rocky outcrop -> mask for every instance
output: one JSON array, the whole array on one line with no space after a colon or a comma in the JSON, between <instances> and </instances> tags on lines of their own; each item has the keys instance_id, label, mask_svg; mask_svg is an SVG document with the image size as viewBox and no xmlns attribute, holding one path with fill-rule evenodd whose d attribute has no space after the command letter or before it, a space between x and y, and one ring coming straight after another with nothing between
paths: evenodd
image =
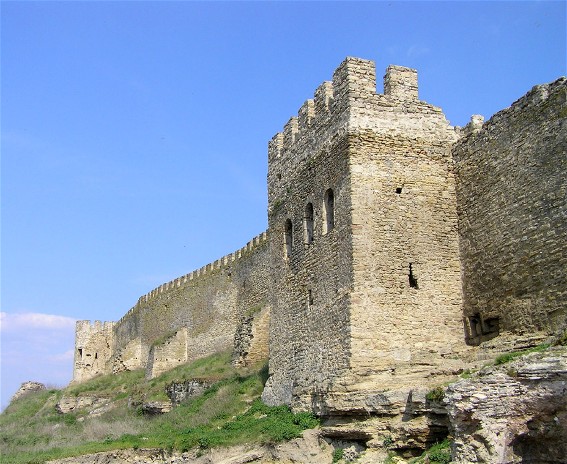
<instances>
[{"instance_id":1,"label":"rocky outcrop","mask_svg":"<svg viewBox=\"0 0 567 464\"><path fill-rule=\"evenodd\" d=\"M474 378L463 380L449 386L445 396L450 422L451 432L454 438L453 459L455 463L474 463L507 464L524 462L537 463L567 463L567 348L557 347L542 353L533 353L505 364L484 369Z\"/></svg>"},{"instance_id":2,"label":"rocky outcrop","mask_svg":"<svg viewBox=\"0 0 567 464\"><path fill-rule=\"evenodd\" d=\"M40 391L46 390L46 386L41 383L33 381L28 381L23 383L22 383L20 387L16 393L15 393L11 399L11 402L15 401L20 398L30 393Z\"/></svg>"},{"instance_id":3,"label":"rocky outcrop","mask_svg":"<svg viewBox=\"0 0 567 464\"><path fill-rule=\"evenodd\" d=\"M319 436L318 431L312 430L304 431L303 437L276 445L238 446L223 449L201 450L194 450L182 453L176 452L170 452L159 449L120 450L49 461L50 464L171 464L238 464L255 463L259 464L280 463L292 463L315 464L331 463L333 447Z\"/></svg>"},{"instance_id":4,"label":"rocky outcrop","mask_svg":"<svg viewBox=\"0 0 567 464\"><path fill-rule=\"evenodd\" d=\"M174 407L185 401L190 398L201 395L205 390L211 386L212 383L196 379L192 379L182 382L173 382L166 386L166 393Z\"/></svg>"},{"instance_id":5,"label":"rocky outcrop","mask_svg":"<svg viewBox=\"0 0 567 464\"><path fill-rule=\"evenodd\" d=\"M448 419L446 409L440 398L432 398L430 389L421 388L407 389L377 391L367 398L367 412L353 409L351 416L338 416L327 419L322 428L322 434L343 449L355 448L363 456L372 455L374 459L367 462L382 462L391 451L408 458L421 454L425 449L447 437L448 433ZM376 455L381 456L380 460Z\"/></svg>"},{"instance_id":6,"label":"rocky outcrop","mask_svg":"<svg viewBox=\"0 0 567 464\"><path fill-rule=\"evenodd\" d=\"M149 415L154 415L163 414L171 411L172 407L172 401L152 401L143 403L142 408L143 413Z\"/></svg>"},{"instance_id":7,"label":"rocky outcrop","mask_svg":"<svg viewBox=\"0 0 567 464\"><path fill-rule=\"evenodd\" d=\"M88 410L91 415L101 414L101 413L106 411L110 406L111 400L108 398L93 396L64 396L56 403L55 410L61 414L65 414L82 410Z\"/></svg>"}]
</instances>

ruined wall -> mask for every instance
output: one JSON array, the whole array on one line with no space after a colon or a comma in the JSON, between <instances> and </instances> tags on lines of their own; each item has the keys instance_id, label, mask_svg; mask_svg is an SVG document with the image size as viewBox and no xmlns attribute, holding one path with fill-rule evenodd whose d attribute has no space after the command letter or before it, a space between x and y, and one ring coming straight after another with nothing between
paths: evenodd
<instances>
[{"instance_id":1,"label":"ruined wall","mask_svg":"<svg viewBox=\"0 0 567 464\"><path fill-rule=\"evenodd\" d=\"M95 321L91 325L91 321L77 321L76 325L75 340L75 347L73 377L73 382L81 382L100 374L108 372L110 359L112 355L113 332L114 322L107 322Z\"/></svg>"},{"instance_id":2,"label":"ruined wall","mask_svg":"<svg viewBox=\"0 0 567 464\"><path fill-rule=\"evenodd\" d=\"M155 343L151 346L146 367L146 378L153 378L170 369L187 361L188 332L187 327L182 327L173 335Z\"/></svg>"},{"instance_id":3,"label":"ruined wall","mask_svg":"<svg viewBox=\"0 0 567 464\"><path fill-rule=\"evenodd\" d=\"M113 329L101 334L109 348L105 368L97 369L96 373L91 369L90 376L98 374L145 368L148 376L152 377L183 362L194 360L220 351L233 349L236 332L248 315L254 312L265 314L269 309L267 297L269 291L268 268L268 235L264 233L252 240L243 248L198 270L162 285L139 299L136 305L117 322L112 325ZM267 357L267 341L247 345L244 360L251 355L258 361L262 356ZM76 361L76 372L78 366L87 372L91 366L79 366ZM94 338L90 336L88 345L92 347ZM258 333L256 338L262 341L262 335Z\"/></svg>"},{"instance_id":4,"label":"ruined wall","mask_svg":"<svg viewBox=\"0 0 567 464\"><path fill-rule=\"evenodd\" d=\"M563 78L549 84L537 86L507 109L496 114L486 123L477 120L465 129L468 133L453 150L456 170L461 257L463 265L464 313L469 344L477 344L503 333L528 334L540 331L548 333L567 325L565 302L567 295L567 176L567 80Z\"/></svg>"},{"instance_id":5,"label":"ruined wall","mask_svg":"<svg viewBox=\"0 0 567 464\"><path fill-rule=\"evenodd\" d=\"M246 311L240 318L235 335L233 351L233 364L238 367L243 367L257 365L260 363L266 363L269 358L269 335L270 313L270 305L253 307Z\"/></svg>"}]
</instances>

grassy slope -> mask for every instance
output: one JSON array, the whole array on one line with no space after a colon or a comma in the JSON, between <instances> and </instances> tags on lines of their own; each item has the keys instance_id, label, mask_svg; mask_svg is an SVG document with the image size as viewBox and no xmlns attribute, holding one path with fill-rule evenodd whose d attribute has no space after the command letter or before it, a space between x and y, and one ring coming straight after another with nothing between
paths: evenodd
<instances>
[{"instance_id":1,"label":"grassy slope","mask_svg":"<svg viewBox=\"0 0 567 464\"><path fill-rule=\"evenodd\" d=\"M319 423L308 413L292 414L287 407L266 407L259 399L265 380L265 370L260 368L236 371L230 364L230 354L222 353L172 370L155 379L145 381L143 371L126 372L116 375L101 376L79 385L71 386L64 390L51 390L30 394L14 402L0 416L0 450L3 464L16 463L38 463L46 460L120 448L158 448L184 450L247 443L273 442L298 437L304 429L314 427ZM173 409L170 413L155 417L141 415L141 407L131 406L146 401L166 398L164 391L167 384L193 378L206 380L214 384L202 395L192 399ZM64 395L107 397L113 401L115 408L97 417L89 416L87 410L59 415L55 409L56 402Z\"/></svg>"}]
</instances>

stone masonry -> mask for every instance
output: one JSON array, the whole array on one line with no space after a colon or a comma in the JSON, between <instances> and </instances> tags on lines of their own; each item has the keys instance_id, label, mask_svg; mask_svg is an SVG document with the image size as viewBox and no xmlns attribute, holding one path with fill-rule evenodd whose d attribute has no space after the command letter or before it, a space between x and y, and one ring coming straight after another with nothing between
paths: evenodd
<instances>
[{"instance_id":1,"label":"stone masonry","mask_svg":"<svg viewBox=\"0 0 567 464\"><path fill-rule=\"evenodd\" d=\"M268 241L265 233L250 241L245 247L198 270L167 283L145 295L116 323L95 323L94 327L87 321L77 322L74 374L73 382L81 382L97 375L144 368L149 378L185 362L191 361L214 353L233 349L235 337L242 331L257 331L256 326L266 327L265 320L257 323L257 319L247 317L252 313L269 315L267 270L267 259ZM258 336L256 341L249 337L240 347L243 359L250 357L256 362L265 361L267 357L267 336Z\"/></svg>"},{"instance_id":2,"label":"stone masonry","mask_svg":"<svg viewBox=\"0 0 567 464\"><path fill-rule=\"evenodd\" d=\"M272 291L272 324L269 380L262 398L268 403L290 403L301 409L314 409L326 415L356 410L368 412L373 408L368 400L377 390L419 384L437 384L463 367L458 354L463 350L460 270L455 189L450 148L458 136L439 109L417 99L417 72L396 66L388 67L385 79L386 94L377 94L374 66L369 60L347 59L335 72L332 83L323 84L292 121L271 141L269 173L269 224L274 282L284 282ZM332 208L334 217L329 225L328 210ZM328 206L328 192L332 192L333 204Z\"/></svg>"},{"instance_id":3,"label":"stone masonry","mask_svg":"<svg viewBox=\"0 0 567 464\"><path fill-rule=\"evenodd\" d=\"M347 417L388 417L390 422L376 425L377 429L413 440L411 430L424 430L422 444L438 439L431 427L443 427L425 400L426 389L448 382L472 362L510 349L510 340L525 347L567 328L565 268L567 264L566 154L567 82L565 78L536 88L485 123L478 115L464 129L450 126L441 109L419 99L416 70L392 65L386 70L383 93L377 92L374 62L348 57L333 74L332 81L323 83L268 145L268 230L239 251L149 292L117 323L78 322L74 377L77 383L99 374L145 368L149 378L180 364L223 350L232 350L235 365L244 366L269 360L269 376L262 398L269 404L287 404L337 420Z\"/></svg>"},{"instance_id":4,"label":"stone masonry","mask_svg":"<svg viewBox=\"0 0 567 464\"><path fill-rule=\"evenodd\" d=\"M509 108L498 113L483 125L466 127L468 134L460 140L453 150L457 183L461 256L463 273L465 335L470 344L478 344L504 332L517 334L557 331L566 326L567 274L567 210L567 80L562 78L550 84L537 86Z\"/></svg>"}]
</instances>

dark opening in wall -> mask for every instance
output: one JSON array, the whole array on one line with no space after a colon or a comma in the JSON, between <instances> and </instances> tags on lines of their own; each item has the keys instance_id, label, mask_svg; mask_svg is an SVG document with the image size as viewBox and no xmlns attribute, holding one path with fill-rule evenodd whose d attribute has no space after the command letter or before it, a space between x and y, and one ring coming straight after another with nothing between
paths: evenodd
<instances>
[{"instance_id":1,"label":"dark opening in wall","mask_svg":"<svg viewBox=\"0 0 567 464\"><path fill-rule=\"evenodd\" d=\"M95 353L95 359L98 359L98 353Z\"/></svg>"},{"instance_id":2,"label":"dark opening in wall","mask_svg":"<svg viewBox=\"0 0 567 464\"><path fill-rule=\"evenodd\" d=\"M314 219L314 212L312 203L308 203L305 208L304 225L304 240L306 244L311 244L313 241Z\"/></svg>"},{"instance_id":3,"label":"dark opening in wall","mask_svg":"<svg viewBox=\"0 0 567 464\"><path fill-rule=\"evenodd\" d=\"M472 345L477 345L484 341L486 341L496 337L499 335L500 326L498 317L489 317L485 318L479 313L477 313L472 316L467 317L465 320L465 335L467 344Z\"/></svg>"},{"instance_id":4,"label":"dark opening in wall","mask_svg":"<svg viewBox=\"0 0 567 464\"><path fill-rule=\"evenodd\" d=\"M334 225L334 193L332 189L328 189L325 193L324 197L323 208L324 219L323 228L323 234L325 234L333 229Z\"/></svg>"},{"instance_id":5,"label":"dark opening in wall","mask_svg":"<svg viewBox=\"0 0 567 464\"><path fill-rule=\"evenodd\" d=\"M78 348L78 354L80 359L82 359L83 356L83 352L82 348Z\"/></svg>"},{"instance_id":6,"label":"dark opening in wall","mask_svg":"<svg viewBox=\"0 0 567 464\"><path fill-rule=\"evenodd\" d=\"M409 284L411 288L415 288L418 289L418 283L417 279L414 275L412 267L412 263L410 263L409 266Z\"/></svg>"},{"instance_id":7,"label":"dark opening in wall","mask_svg":"<svg viewBox=\"0 0 567 464\"><path fill-rule=\"evenodd\" d=\"M402 192L402 187L397 187L396 190L396 194L401 194Z\"/></svg>"},{"instance_id":8,"label":"dark opening in wall","mask_svg":"<svg viewBox=\"0 0 567 464\"><path fill-rule=\"evenodd\" d=\"M291 257L293 241L293 227L292 223L290 219L287 219L285 223L285 244L284 257L287 258Z\"/></svg>"},{"instance_id":9,"label":"dark opening in wall","mask_svg":"<svg viewBox=\"0 0 567 464\"><path fill-rule=\"evenodd\" d=\"M313 294L311 289L308 289L308 296L307 300L308 304L308 308L310 308L312 307L314 302L313 298Z\"/></svg>"}]
</instances>

